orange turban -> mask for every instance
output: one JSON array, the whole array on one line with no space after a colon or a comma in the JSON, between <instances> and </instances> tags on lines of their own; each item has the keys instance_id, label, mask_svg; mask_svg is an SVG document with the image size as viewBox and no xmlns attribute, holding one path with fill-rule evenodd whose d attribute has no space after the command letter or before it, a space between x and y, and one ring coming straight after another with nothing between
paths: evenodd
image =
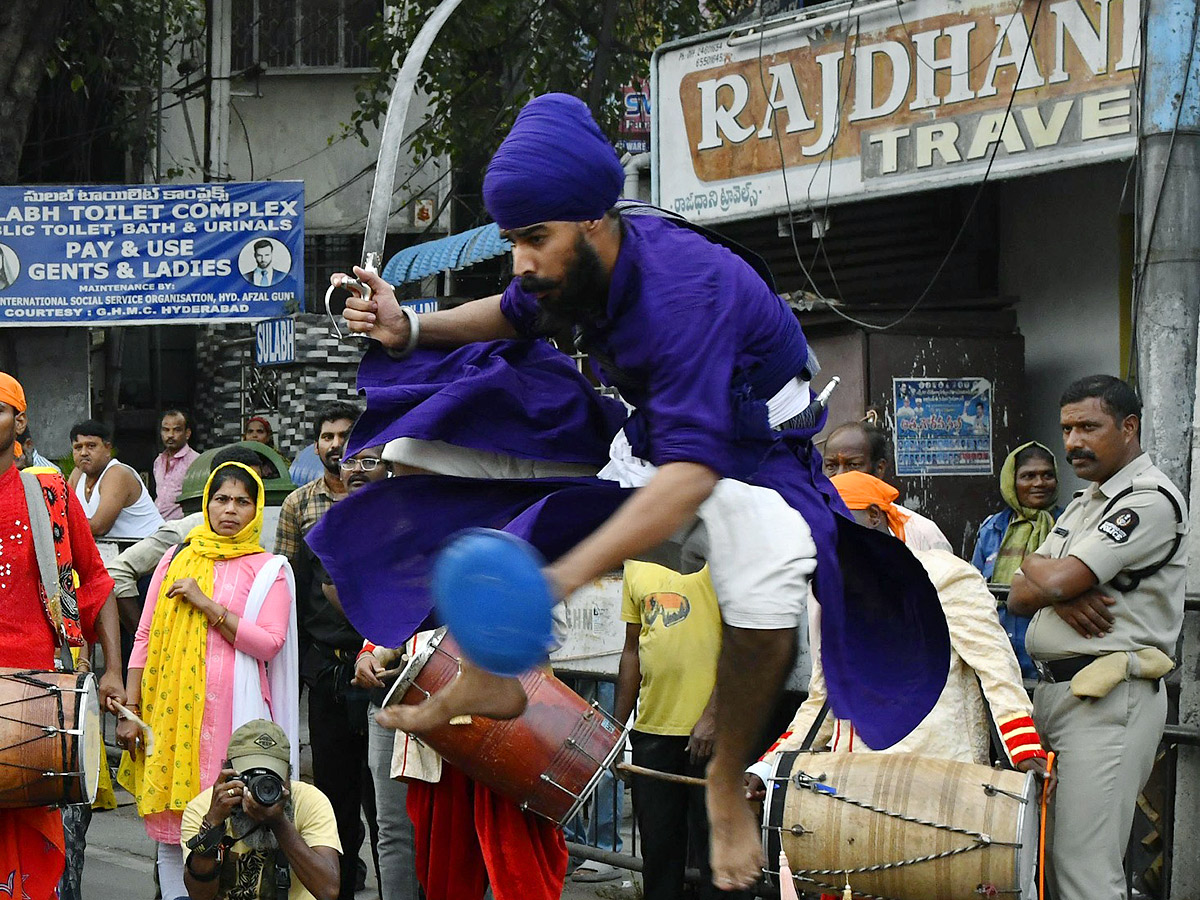
<instances>
[{"instance_id":1,"label":"orange turban","mask_svg":"<svg viewBox=\"0 0 1200 900\"><path fill-rule=\"evenodd\" d=\"M15 378L4 372L0 372L0 401L14 407L15 412L22 412L26 410L25 394L21 385Z\"/></svg>"},{"instance_id":2,"label":"orange turban","mask_svg":"<svg viewBox=\"0 0 1200 900\"><path fill-rule=\"evenodd\" d=\"M26 400L22 385L8 373L0 372L0 401L13 407L15 413L25 412L26 408ZM22 449L20 443L15 443L14 450L16 456L22 456Z\"/></svg>"},{"instance_id":3,"label":"orange turban","mask_svg":"<svg viewBox=\"0 0 1200 900\"><path fill-rule=\"evenodd\" d=\"M864 472L850 471L833 476L831 480L849 509L854 510L864 510L873 505L879 507L885 514L890 529L901 541L905 538L905 522L908 518L893 504L899 495L898 490L879 479Z\"/></svg>"}]
</instances>

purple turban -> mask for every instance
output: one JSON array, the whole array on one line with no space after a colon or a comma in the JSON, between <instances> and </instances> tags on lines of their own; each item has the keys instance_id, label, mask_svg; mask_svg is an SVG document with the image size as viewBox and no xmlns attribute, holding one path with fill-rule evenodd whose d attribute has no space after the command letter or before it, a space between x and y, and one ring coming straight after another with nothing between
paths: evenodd
<instances>
[{"instance_id":1,"label":"purple turban","mask_svg":"<svg viewBox=\"0 0 1200 900\"><path fill-rule=\"evenodd\" d=\"M624 172L615 152L582 101L568 94L552 93L533 98L518 115L513 127L491 160L484 179L483 192L487 211L502 229L522 228L545 221L587 221L601 218L616 202L624 185Z\"/></svg>"}]
</instances>

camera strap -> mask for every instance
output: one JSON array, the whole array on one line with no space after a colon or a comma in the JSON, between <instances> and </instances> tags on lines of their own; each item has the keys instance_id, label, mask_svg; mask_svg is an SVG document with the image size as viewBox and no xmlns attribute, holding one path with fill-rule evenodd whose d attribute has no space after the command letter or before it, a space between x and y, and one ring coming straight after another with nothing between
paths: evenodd
<instances>
[{"instance_id":1,"label":"camera strap","mask_svg":"<svg viewBox=\"0 0 1200 900\"><path fill-rule=\"evenodd\" d=\"M290 890L291 882L290 865L286 855L282 849L276 849L274 856L274 877L277 900L287 897Z\"/></svg>"}]
</instances>

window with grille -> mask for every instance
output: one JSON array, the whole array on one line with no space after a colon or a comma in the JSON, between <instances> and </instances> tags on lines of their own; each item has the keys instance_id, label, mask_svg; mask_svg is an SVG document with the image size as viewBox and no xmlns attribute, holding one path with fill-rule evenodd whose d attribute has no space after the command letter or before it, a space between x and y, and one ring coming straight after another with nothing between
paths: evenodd
<instances>
[{"instance_id":1,"label":"window with grille","mask_svg":"<svg viewBox=\"0 0 1200 900\"><path fill-rule=\"evenodd\" d=\"M269 69L333 68L353 69L370 67L364 31L382 14L383 0L239 0L233 4L233 31L232 64L234 71L241 71L258 65Z\"/></svg>"},{"instance_id":2,"label":"window with grille","mask_svg":"<svg viewBox=\"0 0 1200 900\"><path fill-rule=\"evenodd\" d=\"M324 312L324 295L329 283L330 275L336 272L350 272L352 266L359 264L362 247L362 238L358 236L351 237L340 235L325 234L321 235L305 235L305 297L304 310L310 312Z\"/></svg>"}]
</instances>

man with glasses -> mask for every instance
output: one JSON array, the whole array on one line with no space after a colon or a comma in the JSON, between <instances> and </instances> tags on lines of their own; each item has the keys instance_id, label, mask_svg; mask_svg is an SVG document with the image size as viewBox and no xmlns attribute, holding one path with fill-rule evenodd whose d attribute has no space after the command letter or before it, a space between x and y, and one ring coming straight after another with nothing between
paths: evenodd
<instances>
[{"instance_id":1,"label":"man with glasses","mask_svg":"<svg viewBox=\"0 0 1200 900\"><path fill-rule=\"evenodd\" d=\"M366 812L374 849L376 825L374 795L367 772L366 692L350 685L362 638L344 617L325 571L303 538L333 504L346 496L349 484L360 477L370 480L387 475L386 467L375 464L370 472L364 468L381 454L366 451L343 461L342 452L360 410L347 403L333 403L319 409L313 419L317 453L324 469L323 475L290 494L282 505L274 552L287 556L296 577L297 615L301 641L300 676L307 687L314 783L332 802L342 849L339 900L353 900L356 887L365 880L365 869L358 858L365 836L359 807Z\"/></svg>"}]
</instances>

